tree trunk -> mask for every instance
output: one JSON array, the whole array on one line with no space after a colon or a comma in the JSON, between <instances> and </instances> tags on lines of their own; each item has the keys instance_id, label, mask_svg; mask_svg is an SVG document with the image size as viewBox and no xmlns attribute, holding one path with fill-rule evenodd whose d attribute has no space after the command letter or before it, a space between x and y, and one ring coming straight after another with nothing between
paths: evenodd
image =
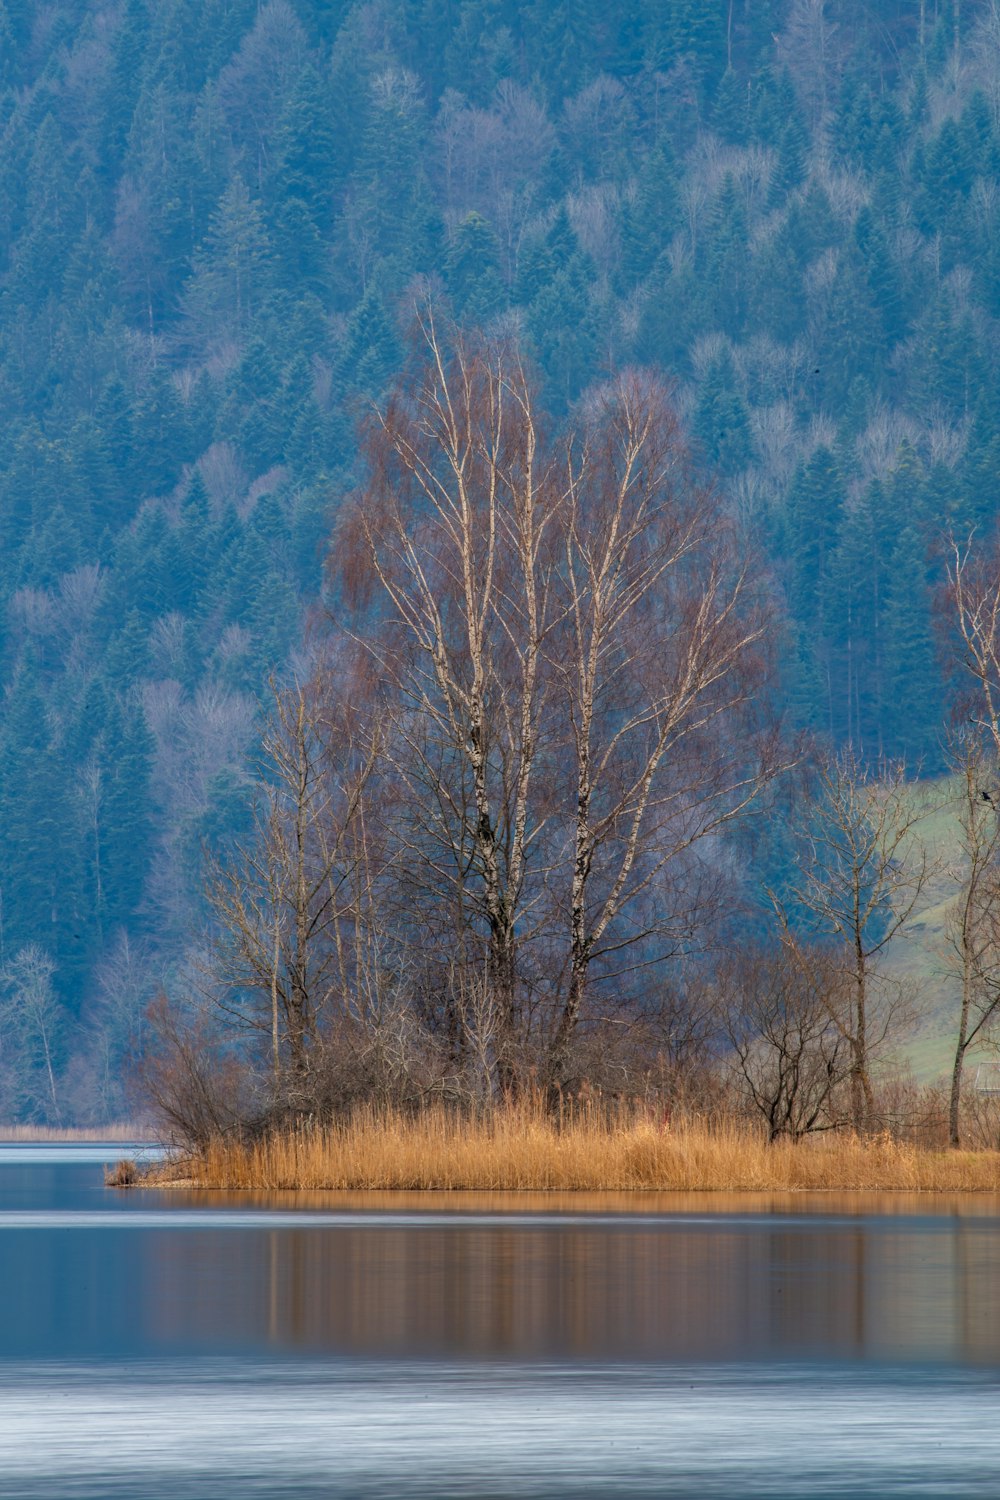
<instances>
[{"instance_id":1,"label":"tree trunk","mask_svg":"<svg viewBox=\"0 0 1000 1500\"><path fill-rule=\"evenodd\" d=\"M571 1042L581 1013L592 946L588 931L586 904L587 887L593 859L593 844L590 834L590 812L591 804L589 734L584 734L578 750L579 759L574 863L570 908L570 980L566 998L549 1055L547 1088L551 1101L565 1083ZM592 700L588 694L584 702L583 727L589 728Z\"/></svg>"},{"instance_id":2,"label":"tree trunk","mask_svg":"<svg viewBox=\"0 0 1000 1500\"><path fill-rule=\"evenodd\" d=\"M42 1020L40 1027L49 1086L55 1120L57 1124L61 1123L61 1114L58 1105L54 1075L49 1044L47 1027Z\"/></svg>"},{"instance_id":3,"label":"tree trunk","mask_svg":"<svg viewBox=\"0 0 1000 1500\"><path fill-rule=\"evenodd\" d=\"M271 1001L272 1055L274 1077L277 1082L280 1071L279 1023L278 986L278 975L280 956L280 923L278 905L275 901L274 938L274 946L271 981Z\"/></svg>"},{"instance_id":4,"label":"tree trunk","mask_svg":"<svg viewBox=\"0 0 1000 1500\"><path fill-rule=\"evenodd\" d=\"M867 979L865 958L859 933L856 940L855 1003L855 1035L853 1041L853 1062L851 1086L853 1123L855 1130L864 1134L870 1129L874 1111L874 1099L869 1073L867 1045Z\"/></svg>"},{"instance_id":5,"label":"tree trunk","mask_svg":"<svg viewBox=\"0 0 1000 1500\"><path fill-rule=\"evenodd\" d=\"M968 1026L971 998L971 977L968 971L967 957L964 966L962 990L962 1001L959 1030L952 1076L949 1106L949 1143L954 1148L960 1147L960 1120L959 1116L962 1078L965 1056L968 1045Z\"/></svg>"},{"instance_id":6,"label":"tree trunk","mask_svg":"<svg viewBox=\"0 0 1000 1500\"><path fill-rule=\"evenodd\" d=\"M585 955L580 962L574 962L565 1004L560 1017L549 1055L546 1090L550 1106L554 1104L560 1095L567 1078L571 1042L580 1016L585 989L587 959Z\"/></svg>"}]
</instances>

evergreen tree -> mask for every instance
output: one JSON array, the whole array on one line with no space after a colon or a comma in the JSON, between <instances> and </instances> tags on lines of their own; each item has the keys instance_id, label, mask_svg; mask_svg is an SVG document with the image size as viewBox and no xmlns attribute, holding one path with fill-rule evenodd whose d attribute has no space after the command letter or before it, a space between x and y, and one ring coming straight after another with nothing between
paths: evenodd
<instances>
[{"instance_id":1,"label":"evergreen tree","mask_svg":"<svg viewBox=\"0 0 1000 1500\"><path fill-rule=\"evenodd\" d=\"M885 715L886 749L891 755L905 757L915 771L937 772L941 758L940 707L943 695L932 629L925 548L914 526L905 526L898 537L888 583L885 617L887 693Z\"/></svg>"},{"instance_id":2,"label":"evergreen tree","mask_svg":"<svg viewBox=\"0 0 1000 1500\"><path fill-rule=\"evenodd\" d=\"M750 446L748 414L737 384L737 379L731 356L726 350L711 366L701 386L694 421L694 429L713 465L728 473L736 473L745 466L750 456Z\"/></svg>"},{"instance_id":3,"label":"evergreen tree","mask_svg":"<svg viewBox=\"0 0 1000 1500\"><path fill-rule=\"evenodd\" d=\"M668 139L659 140L642 164L637 177L634 196L625 206L622 228L622 285L634 285L648 275L659 255L669 242L676 226L678 214L677 189L677 169Z\"/></svg>"},{"instance_id":4,"label":"evergreen tree","mask_svg":"<svg viewBox=\"0 0 1000 1500\"><path fill-rule=\"evenodd\" d=\"M399 342L378 290L372 286L357 306L349 319L338 362L339 373L347 389L368 396L375 396L383 391L397 366L400 354Z\"/></svg>"},{"instance_id":5,"label":"evergreen tree","mask_svg":"<svg viewBox=\"0 0 1000 1500\"><path fill-rule=\"evenodd\" d=\"M500 275L498 249L495 234L487 221L473 211L459 224L447 255L446 270L448 285L457 315L467 321L482 324L502 308L504 300L504 289Z\"/></svg>"},{"instance_id":6,"label":"evergreen tree","mask_svg":"<svg viewBox=\"0 0 1000 1500\"><path fill-rule=\"evenodd\" d=\"M211 218L207 238L198 256L195 274L186 293L186 308L194 338L207 346L224 335L231 337L248 329L268 289L271 269L272 251L261 208L251 197L243 177L236 175L230 182Z\"/></svg>"},{"instance_id":7,"label":"evergreen tree","mask_svg":"<svg viewBox=\"0 0 1000 1500\"><path fill-rule=\"evenodd\" d=\"M274 165L269 188L276 201L298 200L311 216L321 240L328 230L339 175L337 143L331 107L332 101L329 86L314 66L307 65L300 72L280 118L274 140Z\"/></svg>"},{"instance_id":8,"label":"evergreen tree","mask_svg":"<svg viewBox=\"0 0 1000 1500\"><path fill-rule=\"evenodd\" d=\"M31 942L42 942L49 951L60 956L61 977L68 992L80 981L88 940L81 917L82 876L78 845L67 833L72 826L69 795L74 779L55 746L44 701L36 685L40 676L31 656L24 658L8 694L0 737L0 816L5 835L0 846L0 897L2 901L3 950L7 958Z\"/></svg>"},{"instance_id":9,"label":"evergreen tree","mask_svg":"<svg viewBox=\"0 0 1000 1500\"><path fill-rule=\"evenodd\" d=\"M715 93L711 116L713 127L725 141L731 144L741 145L746 141L749 129L749 109L750 99L748 87L730 67L726 70Z\"/></svg>"},{"instance_id":10,"label":"evergreen tree","mask_svg":"<svg viewBox=\"0 0 1000 1500\"><path fill-rule=\"evenodd\" d=\"M840 476L833 453L825 446L817 449L808 462L799 469L788 495L784 534L784 548L790 575L789 597L794 617L801 622L812 622L821 628L821 604L829 595L829 571L839 539L844 506L844 499Z\"/></svg>"}]
</instances>

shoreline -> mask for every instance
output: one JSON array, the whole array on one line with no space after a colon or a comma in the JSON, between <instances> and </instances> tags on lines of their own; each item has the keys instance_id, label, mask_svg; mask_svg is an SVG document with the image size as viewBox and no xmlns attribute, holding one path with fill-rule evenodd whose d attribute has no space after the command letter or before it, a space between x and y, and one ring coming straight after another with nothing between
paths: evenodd
<instances>
[{"instance_id":1,"label":"shoreline","mask_svg":"<svg viewBox=\"0 0 1000 1500\"><path fill-rule=\"evenodd\" d=\"M856 1189L835 1187L757 1188L613 1189L421 1188L417 1189L313 1188L260 1189L208 1186L189 1178L138 1181L125 1185L143 1190L185 1195L185 1203L203 1202L229 1207L330 1211L336 1209L359 1213L395 1213L409 1215L515 1215L630 1217L766 1214L822 1215L826 1213L887 1216L912 1212L918 1203L922 1213L1000 1216L1000 1187L964 1188L928 1187L904 1189L888 1187Z\"/></svg>"},{"instance_id":2,"label":"shoreline","mask_svg":"<svg viewBox=\"0 0 1000 1500\"><path fill-rule=\"evenodd\" d=\"M438 1111L414 1118L365 1111L347 1122L326 1128L283 1132L248 1144L235 1140L210 1142L202 1151L185 1153L111 1185L221 1192L310 1193L492 1193L496 1194L665 1193L957 1193L1000 1194L1000 1151L915 1146L884 1135L863 1139L851 1134L768 1142L760 1132L735 1123L708 1124L698 1121L667 1127L642 1119L613 1123L592 1115L559 1124L532 1112L512 1110L481 1120L461 1120Z\"/></svg>"}]
</instances>

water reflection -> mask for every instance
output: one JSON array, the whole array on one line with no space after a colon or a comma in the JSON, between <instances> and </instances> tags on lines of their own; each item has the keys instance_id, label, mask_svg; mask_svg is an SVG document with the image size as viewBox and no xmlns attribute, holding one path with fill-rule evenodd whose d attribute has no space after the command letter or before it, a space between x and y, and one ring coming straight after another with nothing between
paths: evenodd
<instances>
[{"instance_id":1,"label":"water reflection","mask_svg":"<svg viewBox=\"0 0 1000 1500\"><path fill-rule=\"evenodd\" d=\"M373 1195L257 1196L105 1191L97 1164L18 1160L0 1166L0 1493L25 1500L193 1500L283 1496L381 1500L407 1495L471 1500L663 1496L993 1496L1000 1448L994 1421L1000 1353L1000 1201L981 1198L753 1195Z\"/></svg>"},{"instance_id":2,"label":"water reflection","mask_svg":"<svg viewBox=\"0 0 1000 1500\"><path fill-rule=\"evenodd\" d=\"M602 1361L757 1360L761 1359L926 1360L976 1364L1000 1362L1000 1222L974 1204L961 1204L963 1212L924 1214L921 1218L835 1217L829 1205L798 1205L801 1215L644 1218L615 1215L551 1219L496 1219L492 1203L478 1204L490 1220L399 1218L410 1205L386 1204L386 1216L359 1217L363 1207L354 1200L339 1227L287 1227L231 1233L150 1234L144 1252L146 1283L156 1291L141 1309L149 1337L156 1346L197 1342L209 1328L222 1345L373 1357Z\"/></svg>"},{"instance_id":3,"label":"water reflection","mask_svg":"<svg viewBox=\"0 0 1000 1500\"><path fill-rule=\"evenodd\" d=\"M177 1187L154 1193L130 1194L132 1200L171 1209L258 1210L301 1213L374 1214L385 1220L393 1216L531 1217L560 1218L707 1218L773 1219L777 1217L834 1218L906 1217L919 1219L957 1216L994 1219L1000 1228L1000 1193L838 1192L712 1192L610 1191L605 1192L459 1191L296 1191L220 1192Z\"/></svg>"},{"instance_id":4,"label":"water reflection","mask_svg":"<svg viewBox=\"0 0 1000 1500\"><path fill-rule=\"evenodd\" d=\"M74 1165L30 1167L36 1191L27 1197L27 1166L0 1170L0 1356L58 1358L237 1353L273 1358L291 1355L483 1362L731 1362L800 1360L1000 1365L1000 1204L996 1199L905 1195L605 1195L409 1194L221 1195L185 1192L120 1194L102 1189L99 1172Z\"/></svg>"}]
</instances>

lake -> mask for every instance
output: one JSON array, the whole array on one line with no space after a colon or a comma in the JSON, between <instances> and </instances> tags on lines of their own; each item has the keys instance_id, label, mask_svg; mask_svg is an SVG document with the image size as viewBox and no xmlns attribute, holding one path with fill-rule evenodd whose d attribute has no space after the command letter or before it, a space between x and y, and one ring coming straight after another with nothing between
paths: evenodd
<instances>
[{"instance_id":1,"label":"lake","mask_svg":"<svg viewBox=\"0 0 1000 1500\"><path fill-rule=\"evenodd\" d=\"M0 1496L7 1497L172 1497L418 1497L723 1496L994 1496L1000 1493L1000 1199L813 1195L793 1197L665 1195L221 1195L105 1190L102 1167L126 1153L122 1146L14 1146L0 1146Z\"/></svg>"}]
</instances>

